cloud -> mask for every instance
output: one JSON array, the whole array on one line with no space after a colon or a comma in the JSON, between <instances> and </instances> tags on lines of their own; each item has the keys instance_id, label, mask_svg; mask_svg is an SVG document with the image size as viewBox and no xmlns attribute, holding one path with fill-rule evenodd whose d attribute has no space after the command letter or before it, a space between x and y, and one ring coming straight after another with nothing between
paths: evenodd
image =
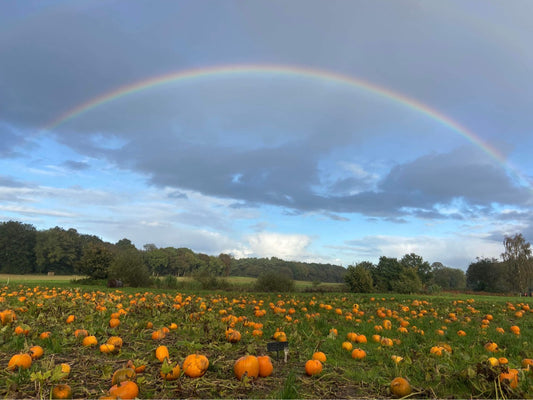
<instances>
[{"instance_id":1,"label":"cloud","mask_svg":"<svg viewBox=\"0 0 533 400\"><path fill-rule=\"evenodd\" d=\"M250 256L263 257L270 257L275 256L287 260L301 260L311 242L311 238L306 235L300 234L286 234L270 232L262 232L248 235L247 240L249 247Z\"/></svg>"},{"instance_id":2,"label":"cloud","mask_svg":"<svg viewBox=\"0 0 533 400\"><path fill-rule=\"evenodd\" d=\"M475 261L476 257L493 257L498 258L503 248L501 242L494 241L486 234L461 234L451 237L446 236L440 237L426 236L422 235L415 237L387 235L380 235L366 236L356 239L346 241L343 246L333 247L346 258L351 255L354 263L365 261L378 262L381 256L391 257L400 259L406 254L414 253L421 256L430 263L440 262L447 266L461 269L466 271L471 262Z\"/></svg>"},{"instance_id":3,"label":"cloud","mask_svg":"<svg viewBox=\"0 0 533 400\"><path fill-rule=\"evenodd\" d=\"M64 161L61 165L71 170L78 171L86 170L90 168L90 165L86 162L75 161L71 160Z\"/></svg>"}]
</instances>

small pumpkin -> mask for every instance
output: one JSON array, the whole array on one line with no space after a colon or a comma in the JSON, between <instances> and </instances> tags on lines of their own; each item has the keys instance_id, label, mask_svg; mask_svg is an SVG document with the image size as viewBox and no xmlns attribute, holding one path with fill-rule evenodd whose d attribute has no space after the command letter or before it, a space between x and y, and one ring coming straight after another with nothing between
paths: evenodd
<instances>
[{"instance_id":1,"label":"small pumpkin","mask_svg":"<svg viewBox=\"0 0 533 400\"><path fill-rule=\"evenodd\" d=\"M115 328L119 326L120 324L120 320L117 318L111 318L109 321L109 325L111 328Z\"/></svg>"},{"instance_id":2,"label":"small pumpkin","mask_svg":"<svg viewBox=\"0 0 533 400\"><path fill-rule=\"evenodd\" d=\"M82 341L82 345L85 347L90 347L95 346L99 343L98 342L95 336L93 335L85 337L84 337Z\"/></svg>"},{"instance_id":3,"label":"small pumpkin","mask_svg":"<svg viewBox=\"0 0 533 400\"><path fill-rule=\"evenodd\" d=\"M344 341L346 342L343 342L341 346L343 350L351 351L353 347L352 343L348 341Z\"/></svg>"},{"instance_id":4,"label":"small pumpkin","mask_svg":"<svg viewBox=\"0 0 533 400\"><path fill-rule=\"evenodd\" d=\"M78 338L83 338L88 336L88 331L84 329L76 329L74 332L75 337Z\"/></svg>"},{"instance_id":5,"label":"small pumpkin","mask_svg":"<svg viewBox=\"0 0 533 400\"><path fill-rule=\"evenodd\" d=\"M68 399L72 398L72 391L71 387L67 384L56 384L52 389L51 393L52 399Z\"/></svg>"},{"instance_id":6,"label":"small pumpkin","mask_svg":"<svg viewBox=\"0 0 533 400\"><path fill-rule=\"evenodd\" d=\"M499 380L503 382L504 381L508 381L509 387L513 389L517 387L518 385L518 370L516 369L508 369L508 372L501 372L499 376Z\"/></svg>"},{"instance_id":7,"label":"small pumpkin","mask_svg":"<svg viewBox=\"0 0 533 400\"><path fill-rule=\"evenodd\" d=\"M355 359L364 359L366 356L367 355L365 351L361 349L357 348L353 350L351 354L351 357Z\"/></svg>"},{"instance_id":8,"label":"small pumpkin","mask_svg":"<svg viewBox=\"0 0 533 400\"><path fill-rule=\"evenodd\" d=\"M106 343L109 344L114 345L117 350L121 348L123 344L123 339L118 336L113 336L109 337Z\"/></svg>"},{"instance_id":9,"label":"small pumpkin","mask_svg":"<svg viewBox=\"0 0 533 400\"><path fill-rule=\"evenodd\" d=\"M126 399L135 399L139 393L139 389L136 383L132 381L127 380L122 382L111 387L109 391L110 395L115 396L115 398Z\"/></svg>"},{"instance_id":10,"label":"small pumpkin","mask_svg":"<svg viewBox=\"0 0 533 400\"><path fill-rule=\"evenodd\" d=\"M106 344L101 344L99 348L101 353L107 353L107 354L116 352L116 349L114 345L112 344L104 343Z\"/></svg>"},{"instance_id":11,"label":"small pumpkin","mask_svg":"<svg viewBox=\"0 0 533 400\"><path fill-rule=\"evenodd\" d=\"M392 381L390 385L390 389L392 394L397 397L404 397L408 395L412 392L412 389L410 384L407 380L407 379L401 377L397 377L392 380Z\"/></svg>"},{"instance_id":12,"label":"small pumpkin","mask_svg":"<svg viewBox=\"0 0 533 400\"><path fill-rule=\"evenodd\" d=\"M319 351L314 353L313 352L312 359L313 359L321 361L322 363L326 362L327 358L324 352Z\"/></svg>"},{"instance_id":13,"label":"small pumpkin","mask_svg":"<svg viewBox=\"0 0 533 400\"><path fill-rule=\"evenodd\" d=\"M32 346L29 350L29 353L33 361L41 357L44 353L44 351L42 347L37 345L36 346Z\"/></svg>"},{"instance_id":14,"label":"small pumpkin","mask_svg":"<svg viewBox=\"0 0 533 400\"><path fill-rule=\"evenodd\" d=\"M207 370L209 365L209 362L206 356L198 354L191 354L186 357L184 361L182 366L184 374L190 377L194 378L203 376Z\"/></svg>"},{"instance_id":15,"label":"small pumpkin","mask_svg":"<svg viewBox=\"0 0 533 400\"><path fill-rule=\"evenodd\" d=\"M160 372L161 377L166 380L169 381L178 379L181 371L178 363L177 362L175 366L173 366L166 361L162 364L162 368ZM166 372L169 368L171 372Z\"/></svg>"},{"instance_id":16,"label":"small pumpkin","mask_svg":"<svg viewBox=\"0 0 533 400\"><path fill-rule=\"evenodd\" d=\"M234 367L234 372L237 379L242 380L243 376L247 376L253 379L257 378L259 374L259 362L256 356L248 355L240 358L235 362Z\"/></svg>"},{"instance_id":17,"label":"small pumpkin","mask_svg":"<svg viewBox=\"0 0 533 400\"><path fill-rule=\"evenodd\" d=\"M322 371L323 367L322 363L318 360L308 360L305 365L305 371L308 376L310 376L318 374Z\"/></svg>"},{"instance_id":18,"label":"small pumpkin","mask_svg":"<svg viewBox=\"0 0 533 400\"><path fill-rule=\"evenodd\" d=\"M162 362L166 359L169 359L169 351L167 347L167 346L162 345L157 347L155 353L155 357L161 362Z\"/></svg>"},{"instance_id":19,"label":"small pumpkin","mask_svg":"<svg viewBox=\"0 0 533 400\"><path fill-rule=\"evenodd\" d=\"M13 355L8 363L8 370L14 370L18 368L26 369L30 368L32 363L32 359L30 355L25 353L21 353Z\"/></svg>"},{"instance_id":20,"label":"small pumpkin","mask_svg":"<svg viewBox=\"0 0 533 400\"><path fill-rule=\"evenodd\" d=\"M239 331L232 329L230 329L226 331L226 339L231 343L236 343L240 341L241 339L241 334Z\"/></svg>"},{"instance_id":21,"label":"small pumpkin","mask_svg":"<svg viewBox=\"0 0 533 400\"><path fill-rule=\"evenodd\" d=\"M271 375L273 371L273 365L270 357L265 355L266 356L259 356L257 357L259 364L259 376L262 377L267 377Z\"/></svg>"}]
</instances>

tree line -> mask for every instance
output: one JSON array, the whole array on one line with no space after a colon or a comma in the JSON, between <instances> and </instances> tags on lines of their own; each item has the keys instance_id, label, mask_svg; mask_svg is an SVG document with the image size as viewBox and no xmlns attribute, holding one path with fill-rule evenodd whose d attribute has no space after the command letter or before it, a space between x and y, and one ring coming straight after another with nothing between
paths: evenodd
<instances>
[{"instance_id":1,"label":"tree line","mask_svg":"<svg viewBox=\"0 0 533 400\"><path fill-rule=\"evenodd\" d=\"M504 236L504 251L501 255L501 261L493 258L478 258L470 264L466 272L462 270L448 267L439 262L430 264L421 257L413 253L407 254L399 260L395 258L381 257L376 265L368 261L361 262L347 268L345 280L352 292L395 292L402 293L431 292L442 290L465 290L507 293L518 293L531 296L533 288L533 259L530 245L520 233L513 236Z\"/></svg>"},{"instance_id":2,"label":"tree line","mask_svg":"<svg viewBox=\"0 0 533 400\"><path fill-rule=\"evenodd\" d=\"M109 243L93 235L79 234L76 229L64 229L58 226L45 230L37 230L34 226L15 221L0 222L0 273L26 274L35 273L76 274L85 275L93 279L123 279L126 283L138 285L153 276L192 276L196 275L221 276L242 276L257 277L267 272L273 272L285 275L290 279L329 282L343 282L345 269L337 265L286 261L276 258L252 258L234 259L231 255L222 253L216 256L193 252L192 249L171 247L159 248L154 244L145 244L142 250L137 249L129 239L124 238L115 243Z\"/></svg>"}]
</instances>

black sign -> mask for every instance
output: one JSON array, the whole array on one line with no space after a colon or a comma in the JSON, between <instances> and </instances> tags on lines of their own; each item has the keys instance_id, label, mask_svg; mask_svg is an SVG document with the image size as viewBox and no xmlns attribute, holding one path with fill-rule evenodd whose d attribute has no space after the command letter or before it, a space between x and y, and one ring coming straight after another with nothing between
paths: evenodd
<instances>
[{"instance_id":1,"label":"black sign","mask_svg":"<svg viewBox=\"0 0 533 400\"><path fill-rule=\"evenodd\" d=\"M273 342L267 343L267 351L271 352L276 351L276 352L281 351L288 347L288 342L286 341L282 342Z\"/></svg>"}]
</instances>

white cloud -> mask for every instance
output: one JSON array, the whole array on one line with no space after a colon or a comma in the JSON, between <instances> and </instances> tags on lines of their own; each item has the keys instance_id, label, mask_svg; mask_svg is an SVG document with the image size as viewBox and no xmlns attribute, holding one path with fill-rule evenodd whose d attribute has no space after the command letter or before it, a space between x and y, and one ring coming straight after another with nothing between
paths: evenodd
<instances>
[{"instance_id":1,"label":"white cloud","mask_svg":"<svg viewBox=\"0 0 533 400\"><path fill-rule=\"evenodd\" d=\"M288 260L301 260L306 253L306 249L311 244L311 239L309 236L301 234L287 234L268 232L262 232L260 233L252 234L247 237L251 253L260 257L269 257L273 256Z\"/></svg>"}]
</instances>

